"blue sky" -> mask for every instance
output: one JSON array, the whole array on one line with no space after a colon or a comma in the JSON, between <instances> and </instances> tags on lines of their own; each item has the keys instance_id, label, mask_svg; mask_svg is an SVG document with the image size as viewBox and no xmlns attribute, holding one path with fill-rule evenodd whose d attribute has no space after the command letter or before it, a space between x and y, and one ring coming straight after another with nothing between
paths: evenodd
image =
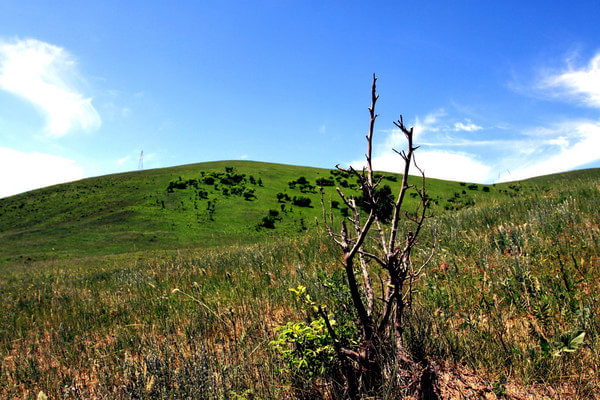
<instances>
[{"instance_id":1,"label":"blue sky","mask_svg":"<svg viewBox=\"0 0 600 400\"><path fill-rule=\"evenodd\" d=\"M143 149L145 169L224 159L243 159L330 168L339 163L360 166L364 156L372 73L377 73L380 96L374 148L374 167L383 170L400 170L401 161L391 148L404 149L405 142L392 123L403 113L405 122L416 127L417 161L429 177L486 183L511 180L600 165L600 1L319 1L301 0L243 1L52 1L2 0L0 8L0 197L52 184L81 178L138 169L139 154Z\"/></svg>"}]
</instances>

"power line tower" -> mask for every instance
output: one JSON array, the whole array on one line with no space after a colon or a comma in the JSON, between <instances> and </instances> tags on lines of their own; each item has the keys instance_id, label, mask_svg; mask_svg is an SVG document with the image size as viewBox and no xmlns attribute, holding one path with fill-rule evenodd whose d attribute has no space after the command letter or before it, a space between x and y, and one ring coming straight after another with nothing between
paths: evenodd
<instances>
[{"instance_id":1,"label":"power line tower","mask_svg":"<svg viewBox=\"0 0 600 400\"><path fill-rule=\"evenodd\" d=\"M138 166L138 170L143 170L143 151L142 149L140 156Z\"/></svg>"}]
</instances>

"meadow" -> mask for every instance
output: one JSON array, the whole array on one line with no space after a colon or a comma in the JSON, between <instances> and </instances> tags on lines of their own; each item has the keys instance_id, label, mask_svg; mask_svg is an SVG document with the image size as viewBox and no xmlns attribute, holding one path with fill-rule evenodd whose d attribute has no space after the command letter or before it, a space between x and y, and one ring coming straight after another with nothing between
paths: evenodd
<instances>
[{"instance_id":1,"label":"meadow","mask_svg":"<svg viewBox=\"0 0 600 400\"><path fill-rule=\"evenodd\" d=\"M319 194L303 184L316 186L316 179L348 180L325 170L247 163L224 162L217 165L199 165L96 178L0 200L2 262L0 266L0 316L0 398L37 399L40 392L52 399L165 399L169 398L250 399L308 398L328 395L327 373L313 382L293 369L269 343L275 338L275 328L288 322L305 321L306 315L290 289L304 284L311 296L335 309L344 295L337 250L314 220L320 216ZM588 170L493 186L427 180L434 206L414 261L428 257L432 241L437 241L435 257L414 285L404 340L415 360L435 360L456 387L469 381L473 393L484 398L594 398L599 391L600 335L600 171ZM197 186L190 180L226 173L232 175L245 175L245 189L253 189L254 200L230 192L235 185ZM380 398L399 398L410 390L399 379L383 387ZM310 197L312 208L294 204L293 198ZM333 186L326 186L326 199L333 208ZM207 202L217 199L212 216Z\"/></svg>"}]
</instances>

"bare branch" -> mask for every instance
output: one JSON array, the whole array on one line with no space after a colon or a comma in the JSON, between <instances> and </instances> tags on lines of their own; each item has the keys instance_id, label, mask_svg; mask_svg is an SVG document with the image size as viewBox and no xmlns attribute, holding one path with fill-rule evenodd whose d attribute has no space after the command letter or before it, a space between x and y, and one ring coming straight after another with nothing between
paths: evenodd
<instances>
[{"instance_id":1,"label":"bare branch","mask_svg":"<svg viewBox=\"0 0 600 400\"><path fill-rule=\"evenodd\" d=\"M378 256L374 254L361 250L360 253L361 254L376 261L378 263L384 268L386 268L386 262Z\"/></svg>"},{"instance_id":2,"label":"bare branch","mask_svg":"<svg viewBox=\"0 0 600 400\"><path fill-rule=\"evenodd\" d=\"M363 289L367 304L367 312L370 318L372 316L374 303L374 294L368 269L367 262L363 253L359 251L359 258L363 279Z\"/></svg>"},{"instance_id":3,"label":"bare branch","mask_svg":"<svg viewBox=\"0 0 600 400\"><path fill-rule=\"evenodd\" d=\"M414 153L419 147L413 145L414 128L405 126L402 114L394 124L406 136L407 146L405 150L395 151L404 163L401 186L393 205L393 215L389 225L378 216L381 201L378 189L384 179L383 175L375 177L372 161L373 137L376 118L375 107L379 97L376 91L377 77L373 75L371 97L369 129L367 136L366 165L360 171L351 166L347 168L335 167L357 179L358 189L363 193L360 198L345 195L339 187L335 190L351 213L341 220L340 233L333 233L333 213L330 208L330 223L325 206L323 190L321 194L321 203L325 228L329 235L341 248L343 255L340 261L343 265L354 310L358 316L362 337L361 343L354 348L343 348L324 309L318 309L334 342L346 381L346 389L350 398L357 398L359 388L366 382L381 382L385 373L380 358L387 352L386 348L391 344L395 350L395 359L404 362L412 362L402 343L403 323L403 311L409 304L410 299L403 296L408 288L407 296L412 296L412 285L432 259L435 249L435 242L427 260L415 271L411 261L411 254L427 218L427 210L430 202L425 189L425 177L415 160ZM411 216L402 209L407 191L416 190L420 200ZM409 184L409 171L413 164L423 177L420 188ZM399 243L401 217L411 223L411 231L402 232L404 243ZM372 279L379 279L382 288L375 295ZM362 280L355 266L357 254L360 264ZM378 308L375 304L376 300L382 302ZM373 275L380 267L382 273ZM368 264L374 260L378 265Z\"/></svg>"},{"instance_id":4,"label":"bare branch","mask_svg":"<svg viewBox=\"0 0 600 400\"><path fill-rule=\"evenodd\" d=\"M346 198L346 197L339 187L336 187L336 191L337 191L340 197L347 207L348 206L353 212L354 210L354 205L350 203L350 200Z\"/></svg>"}]
</instances>

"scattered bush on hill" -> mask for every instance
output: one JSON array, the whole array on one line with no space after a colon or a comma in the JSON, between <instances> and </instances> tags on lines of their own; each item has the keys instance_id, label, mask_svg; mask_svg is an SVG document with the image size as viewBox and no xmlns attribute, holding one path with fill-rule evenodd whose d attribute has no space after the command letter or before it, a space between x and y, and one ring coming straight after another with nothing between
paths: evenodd
<instances>
[{"instance_id":1,"label":"scattered bush on hill","mask_svg":"<svg viewBox=\"0 0 600 400\"><path fill-rule=\"evenodd\" d=\"M197 179L194 178L185 180L180 177L176 180L169 182L167 189L167 193L173 193L177 190L185 190L191 187L197 189L198 198L203 200L208 198L209 192L207 186L212 186L212 191L220 191L222 195L226 197L233 196L244 197L245 200L250 201L256 200L255 189L247 186L248 184L256 186L257 185L262 186L262 181L259 177L257 181L253 176L247 177L246 174L236 173L234 167L225 167L225 173L219 172L201 172L201 177Z\"/></svg>"},{"instance_id":2,"label":"scattered bush on hill","mask_svg":"<svg viewBox=\"0 0 600 400\"><path fill-rule=\"evenodd\" d=\"M322 187L330 186L334 186L335 185L335 181L333 179L323 178L318 178L316 181L317 186Z\"/></svg>"},{"instance_id":3,"label":"scattered bush on hill","mask_svg":"<svg viewBox=\"0 0 600 400\"><path fill-rule=\"evenodd\" d=\"M279 192L276 196L278 200L278 202L282 203L286 201L290 201L292 199L286 193Z\"/></svg>"},{"instance_id":4,"label":"scattered bush on hill","mask_svg":"<svg viewBox=\"0 0 600 400\"><path fill-rule=\"evenodd\" d=\"M263 217L261 222L257 225L257 230L260 230L262 228L271 229L275 229L275 222L277 221L281 221L282 218L279 215L279 211L270 209L267 216Z\"/></svg>"},{"instance_id":5,"label":"scattered bush on hill","mask_svg":"<svg viewBox=\"0 0 600 400\"><path fill-rule=\"evenodd\" d=\"M301 192L306 193L310 192L311 193L315 193L316 191L316 187L309 182L304 176L302 176L297 179L289 182L288 181L288 185L290 189L294 189L298 188Z\"/></svg>"},{"instance_id":6,"label":"scattered bush on hill","mask_svg":"<svg viewBox=\"0 0 600 400\"><path fill-rule=\"evenodd\" d=\"M294 196L292 201L293 205L300 207L312 207L311 204L311 199L307 197L301 196Z\"/></svg>"}]
</instances>

